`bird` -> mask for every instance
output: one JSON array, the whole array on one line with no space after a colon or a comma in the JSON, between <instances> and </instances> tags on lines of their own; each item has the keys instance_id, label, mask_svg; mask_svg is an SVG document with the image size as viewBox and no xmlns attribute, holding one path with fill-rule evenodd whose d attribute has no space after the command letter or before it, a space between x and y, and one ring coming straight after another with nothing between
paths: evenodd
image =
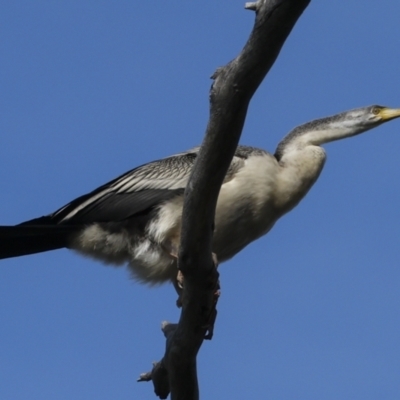
<instances>
[{"instance_id":1,"label":"bird","mask_svg":"<svg viewBox=\"0 0 400 400\"><path fill-rule=\"evenodd\" d=\"M0 259L15 257L64 248L71 249L83 255L114 265L127 265L133 277L140 282L153 285L171 281L176 284L178 270L177 259L179 248L184 191L200 148L196 148L151 162L133 169L87 194L77 198L51 214L26 221L14 226L0 226ZM318 178L325 164L326 152L320 145L360 134L393 119L400 117L400 109L375 105L355 109L305 123L295 128L280 141L274 154L258 148L238 145L221 187L216 207L212 248L220 263L229 260L253 241L268 233L280 217L292 210L305 196Z\"/></svg>"}]
</instances>

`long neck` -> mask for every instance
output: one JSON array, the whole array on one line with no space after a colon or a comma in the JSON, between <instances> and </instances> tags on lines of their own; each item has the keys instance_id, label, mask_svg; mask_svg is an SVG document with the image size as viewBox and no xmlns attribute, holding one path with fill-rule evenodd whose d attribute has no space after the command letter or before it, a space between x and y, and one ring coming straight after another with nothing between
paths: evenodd
<instances>
[{"instance_id":1,"label":"long neck","mask_svg":"<svg viewBox=\"0 0 400 400\"><path fill-rule=\"evenodd\" d=\"M325 162L326 156L325 152L321 146L310 145L299 148L292 147L290 151L285 151L279 161L279 172L277 176L276 206L283 214L289 211L296 206L311 188L318 178L323 168Z\"/></svg>"},{"instance_id":2,"label":"long neck","mask_svg":"<svg viewBox=\"0 0 400 400\"><path fill-rule=\"evenodd\" d=\"M354 126L348 127L342 123L338 123L330 118L313 121L296 128L285 137L279 144L276 150L275 155L280 167L280 171L277 178L277 206L283 214L289 211L298 204L307 193L318 178L323 168L326 157L325 151L320 146L321 144L351 136L359 133L354 128Z\"/></svg>"},{"instance_id":3,"label":"long neck","mask_svg":"<svg viewBox=\"0 0 400 400\"><path fill-rule=\"evenodd\" d=\"M356 109L350 111L325 118L309 122L296 128L287 135L279 144L275 153L275 157L279 164L279 173L277 177L277 205L283 213L288 211L296 205L305 195L318 178L323 168L326 156L321 144L353 136L379 125L380 122L372 122L366 113L366 109Z\"/></svg>"},{"instance_id":4,"label":"long neck","mask_svg":"<svg viewBox=\"0 0 400 400\"><path fill-rule=\"evenodd\" d=\"M302 149L308 146L318 146L333 141L342 139L356 135L374 127L374 125L367 126L356 125L350 120L346 123L339 119L340 113L338 116L330 117L313 121L297 127L288 134L279 144L274 155L279 161L283 156L286 153Z\"/></svg>"}]
</instances>

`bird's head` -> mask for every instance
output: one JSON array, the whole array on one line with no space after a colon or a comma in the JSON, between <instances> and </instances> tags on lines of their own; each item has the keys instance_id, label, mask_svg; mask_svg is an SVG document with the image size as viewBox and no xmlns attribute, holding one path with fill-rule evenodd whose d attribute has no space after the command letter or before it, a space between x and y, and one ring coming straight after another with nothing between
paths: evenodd
<instances>
[{"instance_id":1,"label":"bird's head","mask_svg":"<svg viewBox=\"0 0 400 400\"><path fill-rule=\"evenodd\" d=\"M400 117L400 109L395 109L377 105L365 107L351 110L338 115L336 117L331 117L333 120L337 118L337 120L332 122L340 126L346 127L350 129L353 128L355 133L360 133L377 126L383 123L391 120Z\"/></svg>"},{"instance_id":2,"label":"bird's head","mask_svg":"<svg viewBox=\"0 0 400 400\"><path fill-rule=\"evenodd\" d=\"M400 108L395 109L377 105L354 109L331 116L314 120L299 126L292 130L278 145L275 155L278 160L282 157L284 153L293 149L301 149L308 145L319 145L357 135L380 125L393 119L400 117Z\"/></svg>"},{"instance_id":3,"label":"bird's head","mask_svg":"<svg viewBox=\"0 0 400 400\"><path fill-rule=\"evenodd\" d=\"M305 132L305 134L310 133L310 138L314 136L317 144L321 144L359 134L376 127L384 123L400 116L400 108L396 109L377 105L372 105L347 111L331 116L315 120L295 128L295 131Z\"/></svg>"},{"instance_id":4,"label":"bird's head","mask_svg":"<svg viewBox=\"0 0 400 400\"><path fill-rule=\"evenodd\" d=\"M400 108L396 109L377 105L373 105L347 111L328 117L312 121L295 129L305 132L309 131L309 141L317 145L357 135L380 125L395 118L400 117Z\"/></svg>"}]
</instances>

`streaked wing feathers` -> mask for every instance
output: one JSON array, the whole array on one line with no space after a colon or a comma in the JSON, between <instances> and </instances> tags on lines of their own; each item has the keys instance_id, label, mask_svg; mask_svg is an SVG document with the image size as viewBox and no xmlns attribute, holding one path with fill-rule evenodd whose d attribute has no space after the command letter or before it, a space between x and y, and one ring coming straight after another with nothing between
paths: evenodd
<instances>
[{"instance_id":1,"label":"streaked wing feathers","mask_svg":"<svg viewBox=\"0 0 400 400\"><path fill-rule=\"evenodd\" d=\"M149 212L157 205L183 192L187 182L199 149L198 147L186 152L145 164L129 171L117 178L91 192L76 199L49 216L55 223L81 223L119 221L127 219L141 213ZM240 145L229 169L224 182L231 180L235 174L244 164L244 160L252 149Z\"/></svg>"},{"instance_id":2,"label":"streaked wing feathers","mask_svg":"<svg viewBox=\"0 0 400 400\"><path fill-rule=\"evenodd\" d=\"M197 154L193 152L188 152L149 163L131 170L117 178L87 194L76 199L52 214L52 218L55 222L76 223L103 222L123 220L150 209L176 195L183 193Z\"/></svg>"},{"instance_id":3,"label":"streaked wing feathers","mask_svg":"<svg viewBox=\"0 0 400 400\"><path fill-rule=\"evenodd\" d=\"M64 221L70 223L113 222L122 221L141 214L150 212L153 208L175 196L183 193L185 189L166 190L168 189L150 189L137 192L125 193L108 193L89 204Z\"/></svg>"}]
</instances>

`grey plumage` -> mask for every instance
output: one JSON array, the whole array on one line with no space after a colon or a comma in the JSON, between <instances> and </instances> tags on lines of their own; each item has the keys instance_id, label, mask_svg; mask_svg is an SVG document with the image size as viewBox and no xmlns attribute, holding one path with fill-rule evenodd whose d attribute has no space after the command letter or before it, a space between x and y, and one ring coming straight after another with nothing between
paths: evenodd
<instances>
[{"instance_id":1,"label":"grey plumage","mask_svg":"<svg viewBox=\"0 0 400 400\"><path fill-rule=\"evenodd\" d=\"M363 127L362 121L357 120L360 111L362 116L365 111L372 113L375 110L380 110L386 108L378 105L373 105L365 108L347 111L331 116L310 121L294 128L279 144L274 155L279 161L282 156L284 150L288 143L303 135L313 131L322 131L328 129L335 124L340 124L347 121L350 122L355 119L359 124L359 129L355 129L351 136L364 132L368 129L371 129L380 124L379 121L365 121L367 124L366 129L362 129Z\"/></svg>"},{"instance_id":2,"label":"grey plumage","mask_svg":"<svg viewBox=\"0 0 400 400\"><path fill-rule=\"evenodd\" d=\"M153 284L176 279L176 258L179 247L183 194L199 149L195 148L189 151L146 164L132 170L91 192L74 200L50 215L34 219L15 226L0 226L0 258L13 257L66 247L113 265L128 264L135 278ZM400 116L400 110L376 106L371 106L350 111L310 122L294 129L280 142L274 156L261 149L245 146L238 147L220 191L216 210L213 249L220 262L229 259L254 240L267 233L278 219L298 204L319 176L325 161L325 153L321 144L351 136L368 130L386 121Z\"/></svg>"}]
</instances>

